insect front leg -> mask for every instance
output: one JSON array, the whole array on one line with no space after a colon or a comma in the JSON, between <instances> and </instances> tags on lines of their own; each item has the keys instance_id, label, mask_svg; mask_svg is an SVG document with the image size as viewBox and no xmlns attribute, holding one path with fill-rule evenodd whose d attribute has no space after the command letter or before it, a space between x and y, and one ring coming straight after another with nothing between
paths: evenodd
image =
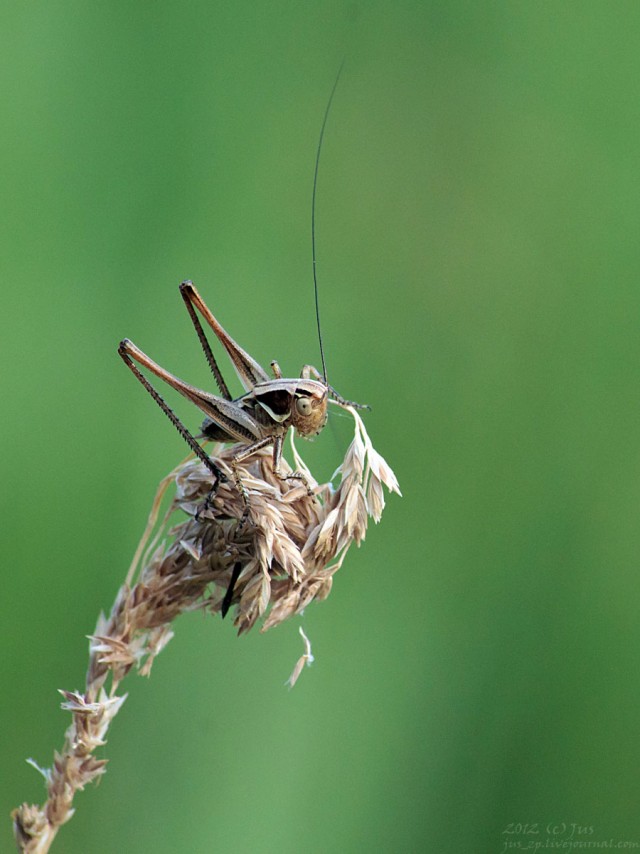
<instances>
[{"instance_id":1,"label":"insect front leg","mask_svg":"<svg viewBox=\"0 0 640 854\"><path fill-rule=\"evenodd\" d=\"M340 395L332 386L327 383L325 379L315 367L311 365L304 365L300 376L305 379L313 378L325 385L333 399L342 406L349 406L355 409L368 410L372 408L367 404L363 404L353 401L347 400Z\"/></svg>"}]
</instances>

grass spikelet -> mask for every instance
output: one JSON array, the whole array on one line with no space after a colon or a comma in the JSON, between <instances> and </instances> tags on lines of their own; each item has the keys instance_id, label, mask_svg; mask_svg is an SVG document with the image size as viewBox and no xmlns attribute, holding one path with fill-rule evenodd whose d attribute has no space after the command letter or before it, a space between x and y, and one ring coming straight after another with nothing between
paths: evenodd
<instances>
[{"instance_id":1,"label":"grass spikelet","mask_svg":"<svg viewBox=\"0 0 640 854\"><path fill-rule=\"evenodd\" d=\"M337 473L339 485L317 483L293 447L295 466L304 473L314 495L296 481L281 480L274 474L270 448L257 452L239 466L239 473L250 497L250 518L242 525L244 505L231 476L231 460L238 447L216 448L216 461L229 477L229 482L221 484L212 501L204 503L211 489L211 472L198 460L188 459L161 481L140 546L108 616L100 615L90 641L86 683L82 691L63 691L62 708L72 715L61 752L55 753L52 768L44 769L31 762L44 775L48 796L42 806L23 804L12 812L18 850L32 854L46 854L60 827L72 817L74 794L106 772L106 761L94 755L106 742L109 727L127 696L118 692L120 684L132 669L149 676L155 658L173 637L172 622L183 612L202 609L214 615L232 610L234 626L241 635L262 620L262 632L301 612L315 599L325 599L331 591L333 579L352 543L363 541L370 516L377 522L384 506L382 487L400 493L393 471L373 448L358 413L346 406L354 420L354 438ZM291 688L313 658L309 641L302 632L305 649L288 682ZM175 491L170 510L158 525L161 500L172 483ZM183 521L169 529L173 511L182 511Z\"/></svg>"}]
</instances>

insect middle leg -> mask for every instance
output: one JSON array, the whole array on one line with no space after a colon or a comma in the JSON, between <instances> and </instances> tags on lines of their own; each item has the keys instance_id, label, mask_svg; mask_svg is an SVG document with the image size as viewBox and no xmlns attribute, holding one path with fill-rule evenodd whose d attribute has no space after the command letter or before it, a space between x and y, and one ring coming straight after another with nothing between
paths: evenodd
<instances>
[{"instance_id":1,"label":"insect middle leg","mask_svg":"<svg viewBox=\"0 0 640 854\"><path fill-rule=\"evenodd\" d=\"M282 454L284 435L274 437L273 468L274 473L279 479L284 481L289 480L298 480L302 482L306 488L308 495L313 496L313 491L305 476L302 472L292 472L286 475L281 471L280 466L282 459Z\"/></svg>"},{"instance_id":2,"label":"insect middle leg","mask_svg":"<svg viewBox=\"0 0 640 854\"><path fill-rule=\"evenodd\" d=\"M241 527L245 523L250 511L250 499L248 491L237 467L257 451L269 445L274 444L272 469L275 476L281 481L294 480L302 481L306 488L309 495L314 494L303 472L293 472L285 475L280 469L284 435L272 435L263 438L236 453L231 460L231 464L234 481L245 505L241 520Z\"/></svg>"}]
</instances>

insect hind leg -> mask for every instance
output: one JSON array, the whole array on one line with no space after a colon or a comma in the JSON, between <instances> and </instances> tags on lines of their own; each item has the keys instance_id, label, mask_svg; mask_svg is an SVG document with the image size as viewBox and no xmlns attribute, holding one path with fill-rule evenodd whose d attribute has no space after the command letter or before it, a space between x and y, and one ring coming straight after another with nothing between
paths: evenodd
<instances>
[{"instance_id":1,"label":"insect hind leg","mask_svg":"<svg viewBox=\"0 0 640 854\"><path fill-rule=\"evenodd\" d=\"M207 502L212 498L221 482L225 482L229 479L217 464L213 461L178 417L168 405L164 399L138 368L132 357L138 350L128 339L123 339L118 348L119 354L125 363L172 423L197 457L203 462L214 478L213 486L207 498Z\"/></svg>"}]
</instances>

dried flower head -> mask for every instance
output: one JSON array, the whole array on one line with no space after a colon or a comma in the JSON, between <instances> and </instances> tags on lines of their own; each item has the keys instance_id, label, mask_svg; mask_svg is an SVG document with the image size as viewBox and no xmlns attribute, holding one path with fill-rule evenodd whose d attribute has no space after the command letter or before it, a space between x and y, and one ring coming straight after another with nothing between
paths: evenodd
<instances>
[{"instance_id":1,"label":"dried flower head","mask_svg":"<svg viewBox=\"0 0 640 854\"><path fill-rule=\"evenodd\" d=\"M90 655L85 692L61 692L66 700L61 706L73 714L62 752L55 755L52 769L40 770L47 782L47 802L41 807L24 804L13 812L15 834L20 850L34 854L48 851L58 828L71 818L74 793L105 772L106 760L94 758L94 751L105 743L108 726L127 696L115 693L120 682L133 667L148 676L154 659L172 637L171 623L181 613L199 608L223 615L232 608L238 633L246 632L262 619L262 632L299 613L315 599L326 599L350 545L364 540L369 516L378 522L384 506L383 483L390 491L400 493L394 473L373 447L357 411L346 406L354 419L354 438L337 473L339 486L318 485L293 446L293 455L313 494L298 480L282 480L275 475L269 448L257 452L241 464L238 471L251 501L249 518L242 524L245 507L231 476L231 460L238 447L221 448L214 458L230 479L221 483L212 501L205 501L211 489L211 472L198 460L188 460L166 477L159 487L145 534L108 618L101 614L90 642ZM151 541L162 497L172 481L176 490L172 505ZM303 632L305 649L288 682L292 686L312 658L310 644ZM182 510L188 517L169 531L169 542L164 539L172 510ZM291 472L283 459L282 469Z\"/></svg>"}]
</instances>

